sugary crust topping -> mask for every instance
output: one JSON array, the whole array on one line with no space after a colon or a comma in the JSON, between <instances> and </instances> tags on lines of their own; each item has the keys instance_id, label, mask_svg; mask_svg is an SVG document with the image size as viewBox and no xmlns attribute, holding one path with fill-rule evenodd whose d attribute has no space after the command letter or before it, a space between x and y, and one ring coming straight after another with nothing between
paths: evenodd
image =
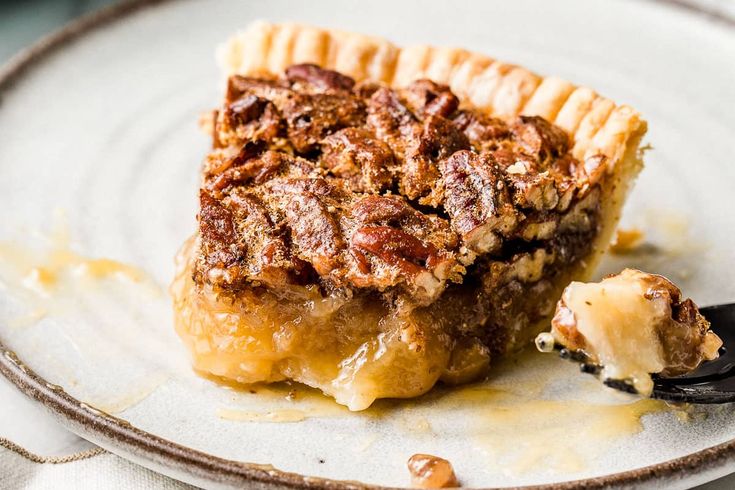
<instances>
[{"instance_id":1,"label":"sugary crust topping","mask_svg":"<svg viewBox=\"0 0 735 490\"><path fill-rule=\"evenodd\" d=\"M425 78L448 86L462 100L489 115L498 116L537 115L549 120L568 133L574 141L573 156L581 160L599 153L608 157L607 164L612 172L625 151L627 142L645 133L646 124L635 110L625 105L618 106L586 87L576 87L566 81L553 77L540 77L523 68L508 64L467 50L443 47L415 46L400 48L381 38L290 23L278 24L256 22L232 38L219 49L219 58L227 74L254 75L279 73L292 64L311 63L344 73L359 82L366 79L382 82L393 87L403 87L415 80Z\"/></svg>"},{"instance_id":2,"label":"sugary crust topping","mask_svg":"<svg viewBox=\"0 0 735 490\"><path fill-rule=\"evenodd\" d=\"M395 287L419 303L431 302L451 282L462 282L467 267L481 254L499 255L505 242L550 240L561 231L586 232L594 227L598 192L605 156L595 156L582 163L569 154L571 143L565 131L536 115L499 119L462 105L449 88L429 80L417 80L398 90L376 82L357 82L343 74L308 64L289 66L280 77L230 77L225 103L213 114L213 150L205 161L200 199L200 255L196 270L197 280L235 290L249 283L274 287L288 283L319 283L324 287L370 288L382 291Z\"/></svg>"}]
</instances>

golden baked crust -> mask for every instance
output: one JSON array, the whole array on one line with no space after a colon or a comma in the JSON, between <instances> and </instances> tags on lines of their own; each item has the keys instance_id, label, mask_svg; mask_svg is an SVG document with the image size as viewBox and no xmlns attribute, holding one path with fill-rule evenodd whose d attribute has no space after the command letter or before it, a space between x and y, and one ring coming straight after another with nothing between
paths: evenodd
<instances>
[{"instance_id":1,"label":"golden baked crust","mask_svg":"<svg viewBox=\"0 0 735 490\"><path fill-rule=\"evenodd\" d=\"M558 79L539 77L523 69L462 50L422 46L400 49L382 39L297 25L256 23L221 47L220 58L229 77L227 101L213 121L214 146L203 171L199 235L182 252L178 277L173 285L177 330L193 352L196 366L205 372L245 382L293 379L318 387L353 409L367 408L375 398L416 396L427 390L439 379L449 383L467 382L486 370L490 358L526 344L545 325L564 286L572 279L584 278L608 243L627 189L641 167L637 146L646 128L636 112ZM412 90L429 90L436 99L453 100L437 123L468 129L490 115L514 140L502 143L518 150L527 135L558 150L532 149L553 157L526 177L537 179L524 188L528 165L514 157L503 162L496 148L476 147L469 152L465 135L451 144L440 138L431 172L440 172L444 194L413 189L401 180L398 197L389 177L372 173L367 181L341 175L349 162L332 167L328 160L358 138L370 138L374 158L392 154L402 139L379 133L380 119L366 121L383 143L358 130L363 123L350 120L336 133L296 134L314 127L314 116L290 118L301 110L302 90L300 79L315 74L346 82L340 73L326 73L315 65L351 76L359 85L318 92L321 101L341 101L376 110L410 104ZM517 223L500 221L503 190L493 167L502 166L503 180L527 190L541 182L567 182L580 191L575 201L540 202L536 219L527 219L529 233L511 234ZM273 136L275 113L285 116L289 131L265 152L253 134ZM337 238L325 240L341 257L310 246L312 223L320 223ZM550 211L559 212L561 228L584 228L584 233L545 236L541 232ZM239 250L269 251L282 267L234 259ZM384 269L385 263L403 264L396 255L413 254L432 274L414 275L416 267ZM350 264L358 257L349 246L371 257L363 272L351 275L333 264ZM333 104L315 117L343 118L352 112L344 104ZM255 129L239 118L254 107L263 124ZM285 280L279 270L299 275L303 260L309 263L301 282ZM369 204L384 216L362 224ZM549 161L559 160L566 169L556 177ZM361 96L360 81L369 92L376 81L385 87ZM287 261L294 243L301 262ZM504 249L492 237L497 233L507 239ZM236 227L240 230L237 244L229 239ZM464 265L474 269L463 281ZM454 232L446 232L446 219L450 219ZM410 237L397 229L411 226ZM395 220L382 214L398 213ZM518 249L513 239L526 244ZM391 273L378 277L375 270Z\"/></svg>"},{"instance_id":2,"label":"golden baked crust","mask_svg":"<svg viewBox=\"0 0 735 490\"><path fill-rule=\"evenodd\" d=\"M256 22L221 46L217 55L226 74L253 75L276 74L293 64L312 63L349 75L357 81L367 79L384 82L394 87L402 87L417 79L424 78L446 85L463 101L494 116L538 115L554 123L571 135L575 142L573 155L582 161L590 155L603 154L609 157L611 171L622 158L629 143L634 143L646 132L646 125L636 110L626 105L617 105L586 87L578 87L557 77L541 77L525 69L461 49L424 46L400 48L381 38L290 23L278 24Z\"/></svg>"}]
</instances>

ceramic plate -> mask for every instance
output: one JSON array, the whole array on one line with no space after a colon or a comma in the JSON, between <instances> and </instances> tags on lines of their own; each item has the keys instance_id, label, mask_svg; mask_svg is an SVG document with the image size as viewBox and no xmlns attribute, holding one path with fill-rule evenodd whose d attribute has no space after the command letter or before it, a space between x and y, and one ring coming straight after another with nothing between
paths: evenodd
<instances>
[{"instance_id":1,"label":"ceramic plate","mask_svg":"<svg viewBox=\"0 0 735 490\"><path fill-rule=\"evenodd\" d=\"M416 43L462 46L572 80L639 109L649 122L647 166L626 209L623 226L643 229L648 244L637 254L606 259L599 274L630 265L669 275L702 305L735 300L731 270L735 269L732 131L735 126L735 35L730 24L659 2L566 0L558 2L337 1L302 2L272 1L130 3L73 26L10 64L0 77L0 210L0 342L5 350L0 370L26 393L48 406L70 429L117 454L180 479L204 486L362 487L368 485L402 486L409 483L404 461L418 451L451 459L463 484L476 487L547 485L556 488L639 485L687 487L735 470L735 413L732 408L668 407L657 402L633 400L603 388L554 357L530 354L500 366L487 382L452 392L437 390L413 402L382 402L366 413L350 413L303 387L285 386L233 389L195 375L173 329L167 286L173 274L173 255L195 227L197 172L209 142L195 124L200 113L217 105L223 85L212 53L224 37L256 19L291 20L385 36L401 44Z\"/></svg>"}]
</instances>

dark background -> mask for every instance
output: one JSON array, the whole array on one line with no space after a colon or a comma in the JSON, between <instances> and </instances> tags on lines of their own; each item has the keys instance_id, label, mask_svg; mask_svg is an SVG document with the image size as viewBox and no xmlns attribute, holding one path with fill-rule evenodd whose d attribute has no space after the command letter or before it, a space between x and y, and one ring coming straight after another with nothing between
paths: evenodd
<instances>
[{"instance_id":1,"label":"dark background","mask_svg":"<svg viewBox=\"0 0 735 490\"><path fill-rule=\"evenodd\" d=\"M55 30L71 20L81 15L116 2L118 0L0 0L0 65L24 47L32 43L45 34Z\"/></svg>"}]
</instances>

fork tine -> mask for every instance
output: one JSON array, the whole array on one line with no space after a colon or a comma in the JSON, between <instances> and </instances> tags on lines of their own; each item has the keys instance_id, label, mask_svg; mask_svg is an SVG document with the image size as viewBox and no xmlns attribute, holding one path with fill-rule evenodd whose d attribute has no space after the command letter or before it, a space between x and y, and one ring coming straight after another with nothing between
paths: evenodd
<instances>
[{"instance_id":1,"label":"fork tine","mask_svg":"<svg viewBox=\"0 0 735 490\"><path fill-rule=\"evenodd\" d=\"M598 365L599 364L587 363L583 363L581 364L580 365L580 371L584 373L588 374L599 375L602 370L602 366Z\"/></svg>"},{"instance_id":2,"label":"fork tine","mask_svg":"<svg viewBox=\"0 0 735 490\"><path fill-rule=\"evenodd\" d=\"M652 397L661 400L702 404L722 404L735 402L735 391L730 387L724 390L718 388L716 383L705 382L700 384L690 385L655 385Z\"/></svg>"},{"instance_id":3,"label":"fork tine","mask_svg":"<svg viewBox=\"0 0 735 490\"><path fill-rule=\"evenodd\" d=\"M620 391L632 394L638 394L638 393L634 386L630 383L625 380L615 379L609 378L602 380L604 384L609 387Z\"/></svg>"}]
</instances>

